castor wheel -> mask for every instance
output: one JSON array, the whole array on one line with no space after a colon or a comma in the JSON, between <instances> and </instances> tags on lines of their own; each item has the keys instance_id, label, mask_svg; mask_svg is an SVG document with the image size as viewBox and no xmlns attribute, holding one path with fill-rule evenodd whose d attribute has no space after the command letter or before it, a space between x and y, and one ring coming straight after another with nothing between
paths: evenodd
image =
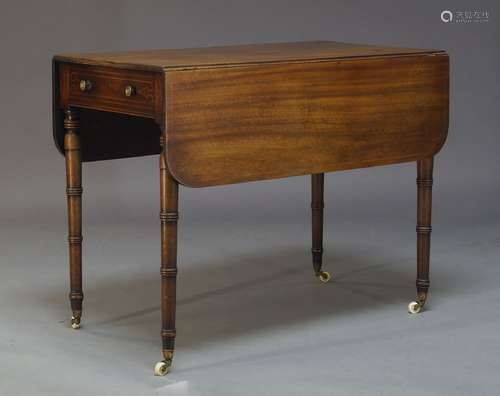
<instances>
[{"instance_id":1,"label":"castor wheel","mask_svg":"<svg viewBox=\"0 0 500 396\"><path fill-rule=\"evenodd\" d=\"M170 364L164 361L157 362L154 368L154 372L155 376L162 376L166 375L169 371L170 367Z\"/></svg>"},{"instance_id":2,"label":"castor wheel","mask_svg":"<svg viewBox=\"0 0 500 396\"><path fill-rule=\"evenodd\" d=\"M72 329L78 329L80 328L81 318L79 317L72 316L71 321L71 325Z\"/></svg>"},{"instance_id":3,"label":"castor wheel","mask_svg":"<svg viewBox=\"0 0 500 396\"><path fill-rule=\"evenodd\" d=\"M326 283L330 281L331 277L331 275L326 271L320 271L318 275L318 277L321 282Z\"/></svg>"},{"instance_id":4,"label":"castor wheel","mask_svg":"<svg viewBox=\"0 0 500 396\"><path fill-rule=\"evenodd\" d=\"M422 305L418 302L417 301L413 301L408 304L408 312L411 314L416 314L420 313L422 309Z\"/></svg>"}]
</instances>

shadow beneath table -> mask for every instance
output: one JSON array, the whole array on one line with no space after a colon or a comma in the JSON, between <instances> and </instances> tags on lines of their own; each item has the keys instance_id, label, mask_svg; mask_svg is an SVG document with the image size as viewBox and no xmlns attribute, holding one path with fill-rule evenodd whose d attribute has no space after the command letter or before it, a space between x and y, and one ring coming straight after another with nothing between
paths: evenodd
<instances>
[{"instance_id":1,"label":"shadow beneath table","mask_svg":"<svg viewBox=\"0 0 500 396\"><path fill-rule=\"evenodd\" d=\"M252 255L232 256L213 262L199 258L185 266L179 261L177 317L177 337L176 344L178 349L197 348L204 344L211 344L235 337L246 337L326 318L340 318L345 315L355 315L367 310L374 311L379 307L397 304L403 313L406 305L415 295L415 260L397 258L393 255L388 259L381 250L380 255L336 250L334 254L325 255L324 269L329 270L335 278L329 283L323 284L313 276L310 257L303 249L283 248ZM85 286L84 294L93 298L91 306L84 307L84 316L86 310L92 310L91 320L84 320L83 331L102 337L119 338L133 342L159 343L160 305L150 303L159 300L159 274L156 254L147 252L148 269L137 276L128 274L125 280L107 276ZM44 309L68 309L65 298L65 284L59 290L53 289L37 299L39 304L44 304ZM453 292L454 280L443 276L439 284L440 295ZM145 306L138 309L131 309L126 306ZM439 263L434 262L436 268L433 273L438 271ZM431 297L430 310L433 303Z\"/></svg>"}]
</instances>

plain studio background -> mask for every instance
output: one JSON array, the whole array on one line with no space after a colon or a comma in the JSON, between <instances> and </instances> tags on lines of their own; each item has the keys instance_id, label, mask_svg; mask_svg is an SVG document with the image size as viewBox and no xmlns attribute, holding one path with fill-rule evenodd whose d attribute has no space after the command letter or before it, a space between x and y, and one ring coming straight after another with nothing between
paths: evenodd
<instances>
[{"instance_id":1,"label":"plain studio background","mask_svg":"<svg viewBox=\"0 0 500 396\"><path fill-rule=\"evenodd\" d=\"M2 4L0 18L1 133L0 145L0 394L220 394L384 394L490 394L498 393L500 361L498 306L500 299L499 162L498 4L493 1L229 1L17 1ZM53 146L51 126L51 57L58 52L103 51L310 40L318 39L447 50L451 60L451 106L448 141L435 160L431 285L427 312L412 318L405 313L407 302L415 297L415 252L416 170L415 163L329 174L326 178L325 266L337 279L325 286L313 279L309 253L309 177L302 177L197 190L180 188L180 210L178 340L173 372L165 378L153 378L152 365L161 357L159 329L159 197L157 156L84 164L84 320L80 332L69 330L64 162ZM440 13L444 11L488 11L488 23L442 23Z\"/></svg>"}]
</instances>

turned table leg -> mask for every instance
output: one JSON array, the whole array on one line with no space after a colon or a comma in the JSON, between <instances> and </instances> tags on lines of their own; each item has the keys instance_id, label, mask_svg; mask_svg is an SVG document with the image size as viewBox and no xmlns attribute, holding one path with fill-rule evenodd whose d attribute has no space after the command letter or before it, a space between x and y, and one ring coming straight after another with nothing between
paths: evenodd
<instances>
[{"instance_id":1,"label":"turned table leg","mask_svg":"<svg viewBox=\"0 0 500 396\"><path fill-rule=\"evenodd\" d=\"M79 122L76 110L69 108L65 111L64 127L66 131L64 142L67 186L66 190L68 211L68 232L69 254L70 276L70 298L72 313L71 327L75 329L79 329L82 313L82 303L83 299L82 284L82 193L81 177L82 179L80 140L78 133Z\"/></svg>"},{"instance_id":2,"label":"turned table leg","mask_svg":"<svg viewBox=\"0 0 500 396\"><path fill-rule=\"evenodd\" d=\"M425 304L429 287L430 233L431 235L431 220L433 172L433 157L416 162L417 164L417 225L416 229L417 233L417 277L416 281L417 295L417 300L410 303L408 309L410 313L417 313L421 311Z\"/></svg>"},{"instance_id":3,"label":"turned table leg","mask_svg":"<svg viewBox=\"0 0 500 396\"><path fill-rule=\"evenodd\" d=\"M165 375L171 366L173 357L176 331L175 326L176 294L177 256L177 233L178 211L178 184L172 177L167 167L165 149L165 141L163 136L160 141L162 148L160 156L160 210L161 232L161 303L162 325L161 335L162 337L162 349L164 360L156 364L155 369L155 375Z\"/></svg>"},{"instance_id":4,"label":"turned table leg","mask_svg":"<svg viewBox=\"0 0 500 396\"><path fill-rule=\"evenodd\" d=\"M322 271L323 239L323 219L324 197L324 174L311 174L311 192L312 200L311 198L312 220L312 252L313 268L316 276L323 282L328 282L330 279L330 275L327 271Z\"/></svg>"}]
</instances>

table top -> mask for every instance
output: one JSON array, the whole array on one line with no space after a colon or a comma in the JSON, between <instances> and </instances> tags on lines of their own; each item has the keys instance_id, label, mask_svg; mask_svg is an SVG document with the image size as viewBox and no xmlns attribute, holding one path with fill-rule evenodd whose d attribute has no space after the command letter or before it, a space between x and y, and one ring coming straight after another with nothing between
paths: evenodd
<instances>
[{"instance_id":1,"label":"table top","mask_svg":"<svg viewBox=\"0 0 500 396\"><path fill-rule=\"evenodd\" d=\"M63 152L64 130L61 109L75 107L81 110L82 161L90 161L159 153L159 134L165 137L168 168L175 179L184 186L201 187L319 173L420 160L435 155L445 143L448 127L449 58L444 51L373 46L324 41L304 42L90 54L57 55L54 59L54 129L56 143ZM134 87L135 95L126 95L126 87Z\"/></svg>"},{"instance_id":2,"label":"table top","mask_svg":"<svg viewBox=\"0 0 500 396\"><path fill-rule=\"evenodd\" d=\"M405 56L409 55L443 53L439 50L403 48L343 43L331 41L308 41L302 42L234 45L210 47L175 49L166 49L120 52L67 54L61 54L54 57L55 61L71 62L75 63L145 70L169 70L207 68L250 65L265 63L298 63L357 58Z\"/></svg>"}]
</instances>

